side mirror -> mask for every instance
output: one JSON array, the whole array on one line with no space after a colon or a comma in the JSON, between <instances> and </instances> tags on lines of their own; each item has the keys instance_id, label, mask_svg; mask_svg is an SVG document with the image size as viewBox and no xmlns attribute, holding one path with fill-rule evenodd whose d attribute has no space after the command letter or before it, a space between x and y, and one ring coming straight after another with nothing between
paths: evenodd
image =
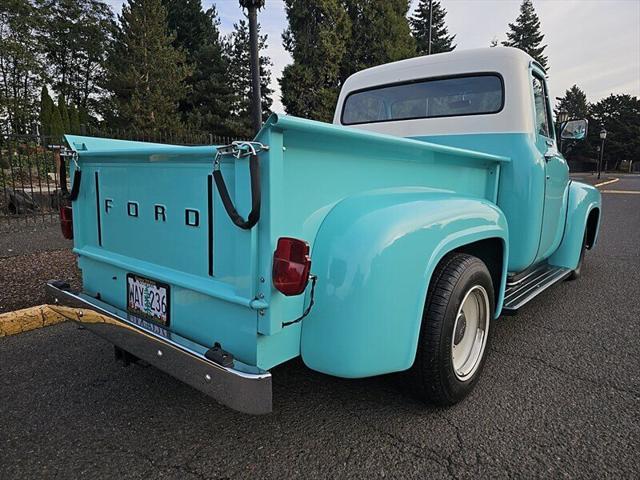
<instances>
[{"instance_id":1,"label":"side mirror","mask_svg":"<svg viewBox=\"0 0 640 480\"><path fill-rule=\"evenodd\" d=\"M585 119L581 119L579 120L570 120L566 122L562 125L560 138L563 140L582 140L586 138L588 127L588 121Z\"/></svg>"}]
</instances>

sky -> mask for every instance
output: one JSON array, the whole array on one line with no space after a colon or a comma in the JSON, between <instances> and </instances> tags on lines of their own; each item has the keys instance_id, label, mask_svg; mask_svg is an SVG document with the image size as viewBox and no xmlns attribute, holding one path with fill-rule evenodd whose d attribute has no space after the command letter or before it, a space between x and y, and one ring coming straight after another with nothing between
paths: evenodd
<instances>
[{"instance_id":1,"label":"sky","mask_svg":"<svg viewBox=\"0 0 640 480\"><path fill-rule=\"evenodd\" d=\"M640 0L534 0L534 6L539 16L547 47L545 53L549 58L549 86L552 97L562 96L567 89L576 84L586 92L588 101L595 102L612 93L626 93L640 97ZM520 0L441 0L441 4L447 11L446 22L450 32L456 35L457 50L487 47L493 38L504 41L509 22L514 22L519 12ZM266 53L272 60L273 112L283 112L278 81L284 67L293 61L282 45L282 33L287 25L283 0L266 0L266 7L258 13L262 31L268 35L268 47ZM222 34L229 34L233 29L233 24L244 16L237 0L203 0L203 5L207 8L214 2L220 17ZM116 13L120 12L123 0L108 0ZM412 10L418 2L412 0Z\"/></svg>"}]
</instances>

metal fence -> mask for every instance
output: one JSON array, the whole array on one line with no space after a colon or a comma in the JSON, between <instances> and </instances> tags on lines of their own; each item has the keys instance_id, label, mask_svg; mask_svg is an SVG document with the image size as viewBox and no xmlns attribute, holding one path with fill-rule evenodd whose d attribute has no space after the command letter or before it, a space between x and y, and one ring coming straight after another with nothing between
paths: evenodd
<instances>
[{"instance_id":1,"label":"metal fence","mask_svg":"<svg viewBox=\"0 0 640 480\"><path fill-rule=\"evenodd\" d=\"M87 125L81 125L82 135L97 137L139 141L168 144L183 145L227 145L236 139L228 136L215 135L210 133L186 130L179 131L173 130L140 131L134 128L113 128L109 129L92 127Z\"/></svg>"},{"instance_id":2,"label":"metal fence","mask_svg":"<svg viewBox=\"0 0 640 480\"><path fill-rule=\"evenodd\" d=\"M2 135L0 139L0 229L8 229L20 225L33 225L50 221L57 214L60 197L58 175L55 167L54 152L50 138L45 137L22 135Z\"/></svg>"},{"instance_id":3,"label":"metal fence","mask_svg":"<svg viewBox=\"0 0 640 480\"><path fill-rule=\"evenodd\" d=\"M64 154L66 148L59 138L33 135L0 135L0 231L10 231L21 226L37 226L57 221L59 209L62 199L58 169L60 153ZM183 145L229 144L234 139L198 132L173 133L169 132L140 133L133 130L97 130L85 129L86 134L91 136ZM70 178L67 174L67 184L69 189Z\"/></svg>"}]
</instances>

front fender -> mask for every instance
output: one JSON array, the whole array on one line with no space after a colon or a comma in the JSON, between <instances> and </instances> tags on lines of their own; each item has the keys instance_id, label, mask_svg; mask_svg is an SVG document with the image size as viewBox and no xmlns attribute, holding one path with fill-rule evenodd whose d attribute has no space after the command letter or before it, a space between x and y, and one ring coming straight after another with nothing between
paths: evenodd
<instances>
[{"instance_id":1,"label":"front fender","mask_svg":"<svg viewBox=\"0 0 640 480\"><path fill-rule=\"evenodd\" d=\"M591 249L595 245L601 214L601 195L599 190L593 186L578 182L572 181L569 187L569 198L564 235L558 249L553 253L549 259L549 263L553 265L565 267L571 269L575 269L579 261L583 239L589 216L594 209L598 209L598 220L593 236L593 240L589 246Z\"/></svg>"},{"instance_id":2,"label":"front fender","mask_svg":"<svg viewBox=\"0 0 640 480\"><path fill-rule=\"evenodd\" d=\"M432 272L445 254L464 245L489 238L499 238L503 243L503 268L497 313L500 309L504 291L508 233L506 218L497 206L483 199L464 197L450 192L424 188L399 188L374 191L347 198L334 207L319 229L312 254L314 272L318 277L314 306L309 316L302 322L301 355L306 365L315 370L342 377L363 377L404 370L410 367L414 361L427 289Z\"/></svg>"}]
</instances>

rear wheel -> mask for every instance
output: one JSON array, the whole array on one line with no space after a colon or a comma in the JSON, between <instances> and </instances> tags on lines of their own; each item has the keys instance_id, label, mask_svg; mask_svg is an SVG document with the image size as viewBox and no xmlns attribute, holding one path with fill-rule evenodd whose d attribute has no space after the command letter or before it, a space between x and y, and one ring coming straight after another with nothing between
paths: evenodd
<instances>
[{"instance_id":1,"label":"rear wheel","mask_svg":"<svg viewBox=\"0 0 640 480\"><path fill-rule=\"evenodd\" d=\"M434 273L427 296L417 353L410 377L413 388L424 401L440 405L451 405L457 403L470 393L477 381L485 362L490 331L490 325L494 310L494 293L492 280L486 265L478 258L463 253L454 253L442 260Z\"/></svg>"}]
</instances>

